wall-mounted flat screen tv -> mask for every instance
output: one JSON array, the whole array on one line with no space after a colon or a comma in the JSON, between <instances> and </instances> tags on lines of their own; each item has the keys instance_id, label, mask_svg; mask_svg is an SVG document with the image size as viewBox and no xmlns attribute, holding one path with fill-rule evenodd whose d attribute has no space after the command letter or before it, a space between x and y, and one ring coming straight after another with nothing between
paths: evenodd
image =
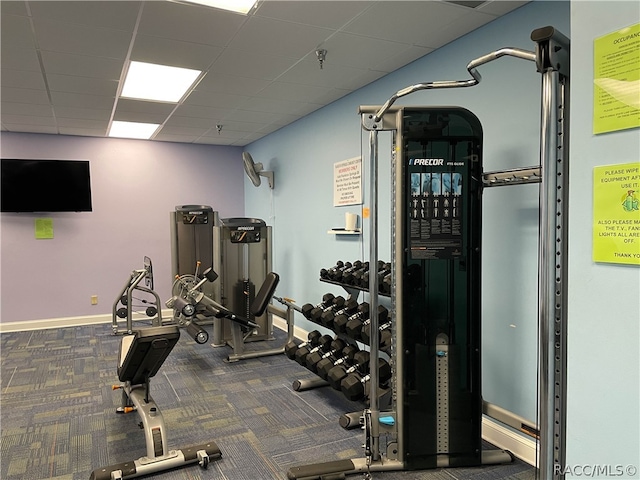
<instances>
[{"instance_id":1,"label":"wall-mounted flat screen tv","mask_svg":"<svg viewBox=\"0 0 640 480\"><path fill-rule=\"evenodd\" d=\"M92 211L92 203L89 161L75 160L52 160L6 159L2 158L1 162L0 177L1 196L0 211L5 212L85 212Z\"/></svg>"}]
</instances>

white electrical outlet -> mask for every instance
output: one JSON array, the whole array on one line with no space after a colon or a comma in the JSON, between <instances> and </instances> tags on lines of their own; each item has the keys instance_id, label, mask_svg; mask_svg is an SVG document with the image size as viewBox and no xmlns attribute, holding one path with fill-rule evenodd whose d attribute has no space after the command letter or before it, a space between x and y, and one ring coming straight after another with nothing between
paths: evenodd
<instances>
[{"instance_id":1,"label":"white electrical outlet","mask_svg":"<svg viewBox=\"0 0 640 480\"><path fill-rule=\"evenodd\" d=\"M98 303L98 296L96 295L92 295L91 298L91 305L97 305Z\"/></svg>"}]
</instances>

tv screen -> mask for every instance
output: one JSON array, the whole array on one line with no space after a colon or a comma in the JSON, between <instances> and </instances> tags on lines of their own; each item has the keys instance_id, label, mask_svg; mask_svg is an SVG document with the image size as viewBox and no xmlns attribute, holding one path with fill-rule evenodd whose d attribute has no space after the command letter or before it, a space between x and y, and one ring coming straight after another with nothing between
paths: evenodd
<instances>
[{"instance_id":1,"label":"tv screen","mask_svg":"<svg viewBox=\"0 0 640 480\"><path fill-rule=\"evenodd\" d=\"M1 194L0 211L5 212L83 212L92 211L91 189L89 161L51 160L1 159L0 179L1 185Z\"/></svg>"}]
</instances>

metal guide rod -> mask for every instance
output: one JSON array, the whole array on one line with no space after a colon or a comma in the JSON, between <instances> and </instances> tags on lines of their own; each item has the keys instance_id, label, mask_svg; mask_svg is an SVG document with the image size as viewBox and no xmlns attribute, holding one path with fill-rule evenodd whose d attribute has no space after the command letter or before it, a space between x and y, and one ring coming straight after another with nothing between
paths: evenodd
<instances>
[{"instance_id":1,"label":"metal guide rod","mask_svg":"<svg viewBox=\"0 0 640 480\"><path fill-rule=\"evenodd\" d=\"M369 258L370 272L369 277L370 307L370 381L369 410L371 426L371 459L376 462L379 458L379 404L378 387L379 381L378 362L379 350L378 331L379 327L378 308L378 276L376 272L378 260L378 244L377 240L378 228L378 210L377 206L378 194L378 131L370 131L370 199L371 203L370 212L370 253Z\"/></svg>"},{"instance_id":2,"label":"metal guide rod","mask_svg":"<svg viewBox=\"0 0 640 480\"><path fill-rule=\"evenodd\" d=\"M565 104L568 99L569 40L550 26L532 32L531 39L537 42L537 69L542 75L542 93L540 151L542 175L540 194L540 221L538 267L539 295L538 317L539 339L539 398L540 458L539 471L543 479L564 479L563 468L565 461L566 344L566 253L568 234L566 228L566 196L568 161L568 112Z\"/></svg>"},{"instance_id":3,"label":"metal guide rod","mask_svg":"<svg viewBox=\"0 0 640 480\"><path fill-rule=\"evenodd\" d=\"M556 84L548 79L544 74L542 88L542 109L540 149L543 175L540 193L540 221L538 262L539 294L538 318L539 326L539 411L540 436L539 447L541 453L539 463L540 472L545 472L549 469L548 464L553 459L553 442L549 441L549 435L554 429L548 422L554 417L548 413L551 406L549 401L551 393L549 377L550 363L550 347L548 343L552 337L549 331L553 328L552 322L554 305L552 301L553 295L549 296L549 291L553 284L552 279L555 274L555 269L549 270L554 264L552 251L555 237L553 217L549 220L549 210L553 207L555 195L551 185L555 186L554 164L549 165L555 152L554 141L548 141L555 115ZM543 478L554 478L549 476L543 474Z\"/></svg>"}]
</instances>

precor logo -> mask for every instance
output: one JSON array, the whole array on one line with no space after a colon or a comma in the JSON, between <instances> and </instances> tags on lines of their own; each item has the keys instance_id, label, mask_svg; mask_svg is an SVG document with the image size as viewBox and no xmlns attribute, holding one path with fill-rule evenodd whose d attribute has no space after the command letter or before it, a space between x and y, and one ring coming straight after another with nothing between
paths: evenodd
<instances>
[{"instance_id":1,"label":"precor logo","mask_svg":"<svg viewBox=\"0 0 640 480\"><path fill-rule=\"evenodd\" d=\"M414 159L409 159L409 166L442 166L444 163L444 159L440 158L418 158Z\"/></svg>"}]
</instances>

